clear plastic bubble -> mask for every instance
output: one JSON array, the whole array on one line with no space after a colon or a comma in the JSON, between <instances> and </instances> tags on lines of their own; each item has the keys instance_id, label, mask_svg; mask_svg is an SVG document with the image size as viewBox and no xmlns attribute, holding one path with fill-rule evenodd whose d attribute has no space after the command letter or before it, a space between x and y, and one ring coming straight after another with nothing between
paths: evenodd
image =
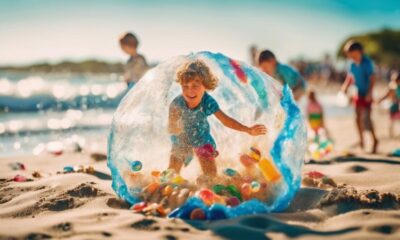
<instances>
[{"instance_id":1,"label":"clear plastic bubble","mask_svg":"<svg viewBox=\"0 0 400 240\"><path fill-rule=\"evenodd\" d=\"M108 145L108 165L112 174L112 187L121 198L133 205L142 202L157 203L171 211L170 216L190 219L191 211L197 210L191 215L199 218L198 214L208 219L229 218L247 214L282 211L289 205L300 186L302 169L306 147L306 129L304 119L292 96L290 89L248 64L233 60L219 53L201 52L194 54L175 57L159 65L148 72L123 99L114 115ZM169 107L173 99L181 93L181 87L176 81L176 72L185 62L199 59L203 61L218 79L218 88L208 92L218 103L221 110L244 125L264 124L268 130L267 135L253 136L227 128L214 116L209 116L208 120L219 154L215 159L219 176L210 179L202 171L196 157L178 174L168 168L172 143L168 129ZM132 163L126 159L133 160L138 168L132 169ZM157 208L157 212L163 212Z\"/></svg>"}]
</instances>

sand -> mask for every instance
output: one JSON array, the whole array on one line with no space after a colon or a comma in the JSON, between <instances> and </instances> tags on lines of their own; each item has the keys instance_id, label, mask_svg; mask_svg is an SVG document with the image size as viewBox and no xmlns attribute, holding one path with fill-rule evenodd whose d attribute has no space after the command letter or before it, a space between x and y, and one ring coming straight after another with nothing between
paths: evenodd
<instances>
[{"instance_id":1,"label":"sand","mask_svg":"<svg viewBox=\"0 0 400 240\"><path fill-rule=\"evenodd\" d=\"M391 151L400 146L400 139L389 139L387 127L388 115L376 110L374 117L377 123L378 136L380 140L379 154L371 155L362 151L356 147L357 137L352 118L329 118L326 123L335 141L335 153L323 161L312 161L306 164L303 171L319 171L329 176L337 186L327 185L304 185L286 212L271 214L261 214L226 220L209 222L189 221L144 216L130 211L127 204L117 199L111 187L111 177L105 161L100 155L91 156L89 152L77 153L67 153L57 156L46 153L36 156L24 156L0 159L0 239L44 239L48 238L65 239L250 239L286 239L290 238L309 239L400 239L400 158L386 157ZM93 166L95 171L91 173L62 173L63 167L68 165ZM27 182L15 182L11 179L18 173L29 178ZM26 170L12 170L11 164L21 162L26 166ZM105 145L105 136L99 136L98 140ZM36 170L42 177L31 176Z\"/></svg>"}]
</instances>

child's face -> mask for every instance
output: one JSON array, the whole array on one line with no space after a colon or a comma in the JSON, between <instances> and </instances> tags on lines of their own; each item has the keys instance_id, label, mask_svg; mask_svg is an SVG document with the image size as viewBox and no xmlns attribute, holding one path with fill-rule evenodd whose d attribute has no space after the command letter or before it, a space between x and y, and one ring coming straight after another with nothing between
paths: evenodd
<instances>
[{"instance_id":1,"label":"child's face","mask_svg":"<svg viewBox=\"0 0 400 240\"><path fill-rule=\"evenodd\" d=\"M121 46L120 44L121 48L126 54L131 55L136 55L136 47L128 45L121 44Z\"/></svg>"},{"instance_id":2,"label":"child's face","mask_svg":"<svg viewBox=\"0 0 400 240\"><path fill-rule=\"evenodd\" d=\"M276 67L276 61L272 60L268 60L261 62L259 66L262 71L267 74L271 76L273 76L275 75Z\"/></svg>"},{"instance_id":3,"label":"child's face","mask_svg":"<svg viewBox=\"0 0 400 240\"><path fill-rule=\"evenodd\" d=\"M206 91L206 89L199 78L200 77L194 77L194 78L181 84L182 90L182 94L185 100L189 107L196 107L201 101L203 96Z\"/></svg>"},{"instance_id":4,"label":"child's face","mask_svg":"<svg viewBox=\"0 0 400 240\"><path fill-rule=\"evenodd\" d=\"M360 63L362 58L362 52L357 50L353 50L355 51L350 51L346 52L346 57L350 59L356 63Z\"/></svg>"}]
</instances>

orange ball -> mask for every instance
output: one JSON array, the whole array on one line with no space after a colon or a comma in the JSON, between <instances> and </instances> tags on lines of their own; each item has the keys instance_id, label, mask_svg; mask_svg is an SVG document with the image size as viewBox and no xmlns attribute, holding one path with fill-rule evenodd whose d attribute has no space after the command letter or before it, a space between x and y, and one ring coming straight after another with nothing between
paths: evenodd
<instances>
[{"instance_id":1,"label":"orange ball","mask_svg":"<svg viewBox=\"0 0 400 240\"><path fill-rule=\"evenodd\" d=\"M190 219L193 220L205 220L206 218L205 212L200 208L196 208L193 210L192 211L190 215Z\"/></svg>"}]
</instances>

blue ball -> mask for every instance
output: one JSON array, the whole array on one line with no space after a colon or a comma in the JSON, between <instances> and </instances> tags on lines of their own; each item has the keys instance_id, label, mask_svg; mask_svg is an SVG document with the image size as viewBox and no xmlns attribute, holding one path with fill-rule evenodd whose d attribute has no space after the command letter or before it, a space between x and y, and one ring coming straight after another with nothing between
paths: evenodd
<instances>
[{"instance_id":1,"label":"blue ball","mask_svg":"<svg viewBox=\"0 0 400 240\"><path fill-rule=\"evenodd\" d=\"M131 163L131 167L132 171L135 171L136 172L141 170L142 168L142 163L139 161L134 161Z\"/></svg>"},{"instance_id":2,"label":"blue ball","mask_svg":"<svg viewBox=\"0 0 400 240\"><path fill-rule=\"evenodd\" d=\"M227 219L228 217L227 210L226 206L224 206L220 204L214 204L208 209L207 214L207 219L210 220L218 220Z\"/></svg>"},{"instance_id":3,"label":"blue ball","mask_svg":"<svg viewBox=\"0 0 400 240\"><path fill-rule=\"evenodd\" d=\"M237 175L237 171L233 169L229 168L226 168L224 171L225 174L231 177Z\"/></svg>"}]
</instances>

